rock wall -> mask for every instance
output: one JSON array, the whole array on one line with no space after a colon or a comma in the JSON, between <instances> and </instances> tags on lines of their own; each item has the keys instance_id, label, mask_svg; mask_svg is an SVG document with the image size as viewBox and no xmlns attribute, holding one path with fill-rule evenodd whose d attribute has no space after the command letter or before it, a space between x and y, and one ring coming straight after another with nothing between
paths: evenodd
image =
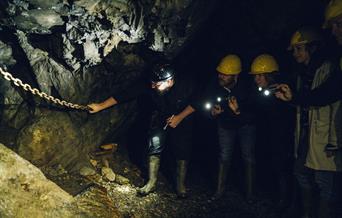
<instances>
[{"instance_id":1,"label":"rock wall","mask_svg":"<svg viewBox=\"0 0 342 218\"><path fill-rule=\"evenodd\" d=\"M0 202L0 217L16 217L20 218L29 217L80 217L82 213L78 210L73 197L64 191L55 184L47 179L40 170L7 148L2 144L0 144L0 193L1 197Z\"/></svg>"},{"instance_id":2,"label":"rock wall","mask_svg":"<svg viewBox=\"0 0 342 218\"><path fill-rule=\"evenodd\" d=\"M164 58L172 59L179 53L213 9L216 1L169 0L165 1L155 0L36 0L5 0L0 2L0 66L15 77L47 94L70 102L84 105L106 99L112 93L123 89L143 73L143 69L149 64L150 60L162 53ZM1 77L0 82L2 124L19 131L14 148L21 155L39 166L55 164L60 161L67 169L79 169L87 153L106 138L114 138L120 137L136 116L136 101L129 102L94 115L90 115L85 112L64 108L50 103L15 86Z\"/></svg>"},{"instance_id":3,"label":"rock wall","mask_svg":"<svg viewBox=\"0 0 342 218\"><path fill-rule=\"evenodd\" d=\"M155 59L161 56L168 59L175 59L190 72L204 81L217 65L219 59L230 51L242 56L244 72L249 70L251 60L262 52L270 52L278 58L282 70L288 71L291 57L285 51L290 37L294 30L302 25L313 24L318 26L322 23L324 7L327 1L312 1L308 0L292 1L283 0L277 1L268 0L260 1L247 0L239 1L217 0L210 1L204 0L49 0L2 0L0 4L0 66L12 73L17 78L46 93L70 102L84 105L90 102L97 102L105 99L112 93L124 89L138 77L143 76L145 67ZM88 151L108 138L115 139L122 135L136 117L136 102L132 101L91 116L84 112L62 108L47 102L26 92L1 78L0 83L0 111L2 124L15 129L19 132L14 148L26 157L39 164L55 163L55 160L62 161L69 166L81 162L79 157L85 157ZM44 146L34 144L34 135L37 131L43 134ZM51 127L55 125L56 134L48 134L44 127ZM76 135L71 137L63 137L69 133Z\"/></svg>"}]
</instances>

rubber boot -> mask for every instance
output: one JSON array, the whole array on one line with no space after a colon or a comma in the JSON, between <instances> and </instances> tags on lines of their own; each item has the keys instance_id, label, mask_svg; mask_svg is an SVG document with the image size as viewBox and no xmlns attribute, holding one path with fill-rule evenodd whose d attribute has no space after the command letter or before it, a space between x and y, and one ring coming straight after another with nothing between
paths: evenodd
<instances>
[{"instance_id":1,"label":"rubber boot","mask_svg":"<svg viewBox=\"0 0 342 218\"><path fill-rule=\"evenodd\" d=\"M212 199L215 200L220 199L223 195L224 194L226 181L229 165L227 161L220 161L219 164L218 171L217 184L216 191Z\"/></svg>"},{"instance_id":2,"label":"rubber boot","mask_svg":"<svg viewBox=\"0 0 342 218\"><path fill-rule=\"evenodd\" d=\"M301 218L310 218L314 217L312 215L313 197L312 190L307 188L301 188L301 194L302 210L302 214Z\"/></svg>"},{"instance_id":3,"label":"rubber boot","mask_svg":"<svg viewBox=\"0 0 342 218\"><path fill-rule=\"evenodd\" d=\"M187 161L183 160L177 160L177 174L176 183L177 194L178 198L185 198L187 197L187 193L185 185L185 181L187 170Z\"/></svg>"},{"instance_id":4,"label":"rubber boot","mask_svg":"<svg viewBox=\"0 0 342 218\"><path fill-rule=\"evenodd\" d=\"M149 157L149 179L146 185L139 189L138 190L138 194L142 195L143 196L147 195L155 190L157 179L160 163L160 156L154 155L153 155Z\"/></svg>"},{"instance_id":5,"label":"rubber boot","mask_svg":"<svg viewBox=\"0 0 342 218\"><path fill-rule=\"evenodd\" d=\"M254 195L255 177L255 165L251 163L245 163L245 187L246 185L245 191L246 195L246 199L248 203L253 203L254 199Z\"/></svg>"}]
</instances>

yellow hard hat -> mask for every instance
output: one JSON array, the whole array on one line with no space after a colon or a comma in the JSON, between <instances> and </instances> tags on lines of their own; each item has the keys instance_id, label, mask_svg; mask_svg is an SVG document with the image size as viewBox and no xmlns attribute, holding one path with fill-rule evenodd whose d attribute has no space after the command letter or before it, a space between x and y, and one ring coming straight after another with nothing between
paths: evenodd
<instances>
[{"instance_id":1,"label":"yellow hard hat","mask_svg":"<svg viewBox=\"0 0 342 218\"><path fill-rule=\"evenodd\" d=\"M331 23L331 21L338 17L342 15L342 0L331 0L327 6L325 12L325 23L323 24L323 28L327 28L330 27Z\"/></svg>"},{"instance_id":2,"label":"yellow hard hat","mask_svg":"<svg viewBox=\"0 0 342 218\"><path fill-rule=\"evenodd\" d=\"M249 74L256 75L258 74L271 73L278 71L279 71L278 63L277 62L274 57L268 54L261 54L254 59L251 66L251 70Z\"/></svg>"},{"instance_id":3,"label":"yellow hard hat","mask_svg":"<svg viewBox=\"0 0 342 218\"><path fill-rule=\"evenodd\" d=\"M319 32L315 29L311 27L303 27L299 29L292 35L289 47L288 46L288 50L294 49L293 48L293 46L298 45L305 44L317 41L321 41L322 39L322 38Z\"/></svg>"},{"instance_id":4,"label":"yellow hard hat","mask_svg":"<svg viewBox=\"0 0 342 218\"><path fill-rule=\"evenodd\" d=\"M240 58L236 55L231 54L224 57L220 62L216 69L218 72L227 75L236 75L240 73L241 71L241 62Z\"/></svg>"}]
</instances>

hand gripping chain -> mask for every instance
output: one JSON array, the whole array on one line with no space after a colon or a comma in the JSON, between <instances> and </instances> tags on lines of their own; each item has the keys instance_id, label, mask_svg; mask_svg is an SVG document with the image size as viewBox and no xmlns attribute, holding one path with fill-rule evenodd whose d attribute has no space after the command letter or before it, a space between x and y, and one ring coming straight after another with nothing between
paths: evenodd
<instances>
[{"instance_id":1,"label":"hand gripping chain","mask_svg":"<svg viewBox=\"0 0 342 218\"><path fill-rule=\"evenodd\" d=\"M11 81L16 85L16 86L21 87L26 91L28 91L32 93L33 95L37 95L42 98L47 100L47 101L55 103L55 104L70 108L75 109L88 111L89 109L89 107L84 105L80 105L67 102L63 100L61 100L45 93L40 91L36 88L32 88L31 85L27 84L24 84L20 79L16 78L13 77L10 73L5 71L0 67L0 73L6 80Z\"/></svg>"}]
</instances>

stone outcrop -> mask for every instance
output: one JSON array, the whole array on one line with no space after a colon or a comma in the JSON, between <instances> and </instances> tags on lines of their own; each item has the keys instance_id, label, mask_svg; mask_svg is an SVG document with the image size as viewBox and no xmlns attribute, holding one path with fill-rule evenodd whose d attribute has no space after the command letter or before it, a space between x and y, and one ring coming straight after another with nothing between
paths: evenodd
<instances>
[{"instance_id":1,"label":"stone outcrop","mask_svg":"<svg viewBox=\"0 0 342 218\"><path fill-rule=\"evenodd\" d=\"M0 217L16 217L20 218L29 217L73 217L80 216L82 212L78 211L73 197L64 191L54 183L47 179L41 171L30 163L19 156L2 144L0 144L0 193L1 197L0 202Z\"/></svg>"}]
</instances>

